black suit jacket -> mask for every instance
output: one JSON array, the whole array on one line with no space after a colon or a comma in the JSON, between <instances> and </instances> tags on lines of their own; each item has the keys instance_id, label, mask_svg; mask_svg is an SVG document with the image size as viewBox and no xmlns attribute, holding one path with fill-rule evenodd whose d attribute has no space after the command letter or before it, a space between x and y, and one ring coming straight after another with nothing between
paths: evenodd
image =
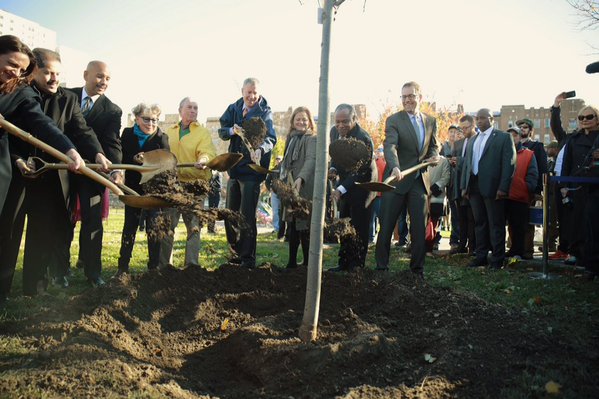
<instances>
[{"instance_id":1,"label":"black suit jacket","mask_svg":"<svg viewBox=\"0 0 599 399\"><path fill-rule=\"evenodd\" d=\"M0 95L0 112L6 120L27 131L43 141L49 144L61 152L65 152L75 147L67 137L56 126L50 118L43 113L39 103L40 99L38 94L31 86L25 86L8 95ZM0 208L2 207L10 184L11 177L11 158L9 154L8 141L7 133L0 129ZM21 141L15 138L11 145L10 153L13 151L13 147L18 144L22 148L28 150L28 146L21 146Z\"/></svg>"},{"instance_id":2,"label":"black suit jacket","mask_svg":"<svg viewBox=\"0 0 599 399\"><path fill-rule=\"evenodd\" d=\"M161 149L170 150L167 135L159 129L145 141L143 147L140 147L138 138L134 133L133 127L124 128L121 138L122 142L122 154L123 152L122 162L128 164L137 164L134 158L138 153ZM141 176L140 172L128 170L125 173L125 183L129 187L141 194L142 192L140 184Z\"/></svg>"},{"instance_id":3,"label":"black suit jacket","mask_svg":"<svg viewBox=\"0 0 599 399\"><path fill-rule=\"evenodd\" d=\"M478 170L478 183L481 196L487 198L496 198L498 189L508 194L511 184L512 178L514 173L516 160L516 152L513 140L511 134L501 131L497 129L493 129L485 144L479 163ZM480 132L473 139L468 141L463 168L460 187L463 191L468 189L472 172L473 147L480 136Z\"/></svg>"},{"instance_id":4,"label":"black suit jacket","mask_svg":"<svg viewBox=\"0 0 599 399\"><path fill-rule=\"evenodd\" d=\"M105 95L101 95L94 104L91 110L85 119L88 125L92 128L96 135L106 157L113 163L121 163L122 159L122 151L120 135L122 110L108 99ZM80 105L82 93L82 87L70 89L77 96L78 104Z\"/></svg>"}]
</instances>

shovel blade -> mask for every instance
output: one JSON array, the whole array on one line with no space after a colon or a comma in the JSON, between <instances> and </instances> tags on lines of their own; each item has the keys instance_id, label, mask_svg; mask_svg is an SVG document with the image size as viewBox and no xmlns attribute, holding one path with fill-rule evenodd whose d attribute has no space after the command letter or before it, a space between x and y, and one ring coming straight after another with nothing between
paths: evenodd
<instances>
[{"instance_id":1,"label":"shovel blade","mask_svg":"<svg viewBox=\"0 0 599 399\"><path fill-rule=\"evenodd\" d=\"M354 183L359 187L367 191L369 191L384 192L393 190L395 187L391 185L381 182L365 182L361 183Z\"/></svg>"},{"instance_id":2,"label":"shovel blade","mask_svg":"<svg viewBox=\"0 0 599 399\"><path fill-rule=\"evenodd\" d=\"M222 172L227 171L237 164L244 156L240 153L224 153L215 157L206 164L208 168Z\"/></svg>"},{"instance_id":3,"label":"shovel blade","mask_svg":"<svg viewBox=\"0 0 599 399\"><path fill-rule=\"evenodd\" d=\"M260 165L256 164L248 164L249 167L257 173L266 174L270 172L269 170L265 168Z\"/></svg>"},{"instance_id":4,"label":"shovel blade","mask_svg":"<svg viewBox=\"0 0 599 399\"><path fill-rule=\"evenodd\" d=\"M173 206L169 202L159 197L153 196L147 196L125 195L119 195L119 200L123 202L126 205L136 208L149 209L164 208Z\"/></svg>"},{"instance_id":5,"label":"shovel blade","mask_svg":"<svg viewBox=\"0 0 599 399\"><path fill-rule=\"evenodd\" d=\"M173 170L176 168L177 162L176 156L168 150L159 149L150 151L144 153L142 166L155 169L142 172L140 183L144 183L150 180L151 178L160 173L169 170Z\"/></svg>"}]
</instances>

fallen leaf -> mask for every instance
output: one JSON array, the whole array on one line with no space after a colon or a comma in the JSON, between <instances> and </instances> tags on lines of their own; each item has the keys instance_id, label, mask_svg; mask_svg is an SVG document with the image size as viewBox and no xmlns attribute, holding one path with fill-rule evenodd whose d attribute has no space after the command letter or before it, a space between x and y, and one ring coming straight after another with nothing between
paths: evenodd
<instances>
[{"instance_id":1,"label":"fallen leaf","mask_svg":"<svg viewBox=\"0 0 599 399\"><path fill-rule=\"evenodd\" d=\"M220 330L222 331L220 332L225 332L227 330L229 323L229 319L227 318L225 318L221 324Z\"/></svg>"},{"instance_id":2,"label":"fallen leaf","mask_svg":"<svg viewBox=\"0 0 599 399\"><path fill-rule=\"evenodd\" d=\"M556 395L557 394L561 393L560 392L561 385L551 380L545 384L545 389L547 393Z\"/></svg>"},{"instance_id":3,"label":"fallen leaf","mask_svg":"<svg viewBox=\"0 0 599 399\"><path fill-rule=\"evenodd\" d=\"M429 354L425 354L424 356L424 360L430 363L432 363L436 361L438 359Z\"/></svg>"}]
</instances>

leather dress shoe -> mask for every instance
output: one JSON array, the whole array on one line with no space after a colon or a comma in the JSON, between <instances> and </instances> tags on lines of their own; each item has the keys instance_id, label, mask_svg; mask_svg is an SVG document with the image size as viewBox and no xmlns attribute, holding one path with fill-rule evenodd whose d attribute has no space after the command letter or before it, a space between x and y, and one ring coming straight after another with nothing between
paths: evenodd
<instances>
[{"instance_id":1,"label":"leather dress shoe","mask_svg":"<svg viewBox=\"0 0 599 399\"><path fill-rule=\"evenodd\" d=\"M69 282L66 276L62 276L60 277L56 277L52 278L52 285L62 288L68 288L69 286Z\"/></svg>"},{"instance_id":2,"label":"leather dress shoe","mask_svg":"<svg viewBox=\"0 0 599 399\"><path fill-rule=\"evenodd\" d=\"M488 265L488 261L474 258L467 266L473 268L477 267L486 266Z\"/></svg>"},{"instance_id":3,"label":"leather dress shoe","mask_svg":"<svg viewBox=\"0 0 599 399\"><path fill-rule=\"evenodd\" d=\"M240 265L242 262L241 258L237 256L235 256L228 259L228 263L231 264L233 264Z\"/></svg>"},{"instance_id":4,"label":"leather dress shoe","mask_svg":"<svg viewBox=\"0 0 599 399\"><path fill-rule=\"evenodd\" d=\"M95 288L104 286L106 283L101 277L97 277L95 278L88 278L89 283Z\"/></svg>"}]
</instances>

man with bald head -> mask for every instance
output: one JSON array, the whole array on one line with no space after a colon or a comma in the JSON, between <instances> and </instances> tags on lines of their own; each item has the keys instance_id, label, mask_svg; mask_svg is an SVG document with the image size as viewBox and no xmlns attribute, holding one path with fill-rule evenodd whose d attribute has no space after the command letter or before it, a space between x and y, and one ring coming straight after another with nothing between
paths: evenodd
<instances>
[{"instance_id":1,"label":"man with bald head","mask_svg":"<svg viewBox=\"0 0 599 399\"><path fill-rule=\"evenodd\" d=\"M505 201L508 195L516 162L516 153L512 137L509 133L493 128L494 117L489 109L483 108L478 111L475 120L480 132L472 139L467 144L460 185L462 196L469 199L474 216L476 245L475 258L468 266L475 267L488 265L493 269L500 269L503 265L505 254L505 215L504 211ZM491 257L487 259L489 248L492 250Z\"/></svg>"},{"instance_id":2,"label":"man with bald head","mask_svg":"<svg viewBox=\"0 0 599 399\"><path fill-rule=\"evenodd\" d=\"M95 60L89 62L83 75L85 82L84 87L71 89L78 97L81 109L87 123L94 131L105 155L113 163L121 163L122 153L120 138L121 118L122 112L120 108L109 100L105 94L111 79L110 71L106 63ZM102 221L102 200L105 187L78 175L75 179L76 190L79 196L81 211L81 227L79 239L80 244L78 266L83 266L88 281L94 286L104 285L101 275L101 257L103 230ZM111 174L111 178L117 182L122 182L123 176L122 171L116 171Z\"/></svg>"}]
</instances>

